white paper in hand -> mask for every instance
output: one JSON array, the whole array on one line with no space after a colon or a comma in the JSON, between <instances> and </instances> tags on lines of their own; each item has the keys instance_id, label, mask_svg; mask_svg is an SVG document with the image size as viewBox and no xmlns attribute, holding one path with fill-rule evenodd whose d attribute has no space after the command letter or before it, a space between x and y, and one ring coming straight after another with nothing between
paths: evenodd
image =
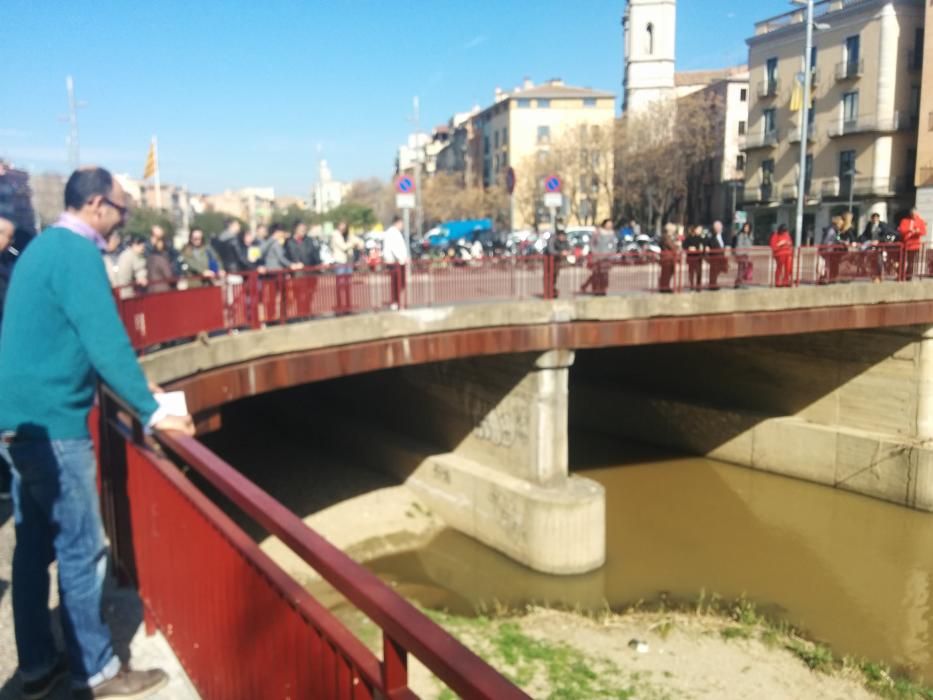
<instances>
[{"instance_id":1,"label":"white paper in hand","mask_svg":"<svg viewBox=\"0 0 933 700\"><path fill-rule=\"evenodd\" d=\"M188 415L187 403L185 395L183 391L166 392L154 394L154 397L157 401L160 407L164 409L169 415L181 417Z\"/></svg>"}]
</instances>

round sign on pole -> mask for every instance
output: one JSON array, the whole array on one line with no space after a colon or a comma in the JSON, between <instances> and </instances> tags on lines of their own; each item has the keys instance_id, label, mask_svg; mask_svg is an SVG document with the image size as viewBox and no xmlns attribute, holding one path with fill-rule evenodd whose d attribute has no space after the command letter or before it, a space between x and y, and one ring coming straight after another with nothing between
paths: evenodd
<instances>
[{"instance_id":1,"label":"round sign on pole","mask_svg":"<svg viewBox=\"0 0 933 700\"><path fill-rule=\"evenodd\" d=\"M562 182L559 176L555 175L550 175L545 178L545 191L549 193L560 193L561 191Z\"/></svg>"},{"instance_id":2,"label":"round sign on pole","mask_svg":"<svg viewBox=\"0 0 933 700\"><path fill-rule=\"evenodd\" d=\"M397 177L395 185L397 194L410 194L415 192L415 185L413 179L407 175L401 175Z\"/></svg>"},{"instance_id":3,"label":"round sign on pole","mask_svg":"<svg viewBox=\"0 0 933 700\"><path fill-rule=\"evenodd\" d=\"M506 172L506 188L509 195L513 194L515 188L516 182L516 176L515 171L513 167L509 167Z\"/></svg>"}]
</instances>

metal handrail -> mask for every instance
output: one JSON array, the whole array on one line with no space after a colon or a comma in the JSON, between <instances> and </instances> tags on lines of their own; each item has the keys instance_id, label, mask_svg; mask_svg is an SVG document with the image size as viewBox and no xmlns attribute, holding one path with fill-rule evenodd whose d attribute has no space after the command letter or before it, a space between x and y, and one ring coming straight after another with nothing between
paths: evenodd
<instances>
[{"instance_id":1,"label":"metal handrail","mask_svg":"<svg viewBox=\"0 0 933 700\"><path fill-rule=\"evenodd\" d=\"M846 60L836 64L835 72L836 80L839 81L852 79L860 77L864 72L864 59L860 58L858 61Z\"/></svg>"},{"instance_id":2,"label":"metal handrail","mask_svg":"<svg viewBox=\"0 0 933 700\"><path fill-rule=\"evenodd\" d=\"M384 631L386 655L410 652L450 688L465 698L506 699L528 699L526 694L366 569L314 531L297 516L197 440L177 433L156 431L154 437L165 450L175 455L250 518L278 538ZM338 620L260 550L243 552L272 579L273 584L349 657L374 688L384 687L385 678L378 661ZM208 500L175 466L146 447L140 438L141 430L138 420L126 404L109 387L103 386L103 403L112 402L132 418L133 430L124 424L112 424L125 440L144 450L149 461L171 480L175 487L198 499ZM206 512L207 517L234 539L244 539L254 545L236 525ZM404 694L391 697L417 697L406 688Z\"/></svg>"}]
</instances>

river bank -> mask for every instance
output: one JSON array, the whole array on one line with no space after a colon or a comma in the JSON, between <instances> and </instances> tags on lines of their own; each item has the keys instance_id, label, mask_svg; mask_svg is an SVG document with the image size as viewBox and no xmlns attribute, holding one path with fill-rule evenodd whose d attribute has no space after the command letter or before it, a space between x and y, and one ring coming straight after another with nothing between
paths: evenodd
<instances>
[{"instance_id":1,"label":"river bank","mask_svg":"<svg viewBox=\"0 0 933 700\"><path fill-rule=\"evenodd\" d=\"M786 626L771 624L756 614L752 606L740 602L727 607L704 608L702 602L692 611L636 611L596 616L534 607L521 614L499 614L464 617L432 612L430 616L534 697L567 700L599 698L638 698L642 700L780 698L818 700L888 698L906 700L933 698L933 690L895 677L881 664L834 657L826 647L810 642ZM422 697L450 700L456 697L416 662L411 669L413 689Z\"/></svg>"}]
</instances>

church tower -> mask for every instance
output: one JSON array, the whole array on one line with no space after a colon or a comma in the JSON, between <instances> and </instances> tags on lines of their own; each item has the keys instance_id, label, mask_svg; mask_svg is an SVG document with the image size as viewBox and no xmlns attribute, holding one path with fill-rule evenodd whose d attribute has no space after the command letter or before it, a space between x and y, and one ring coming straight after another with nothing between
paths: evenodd
<instances>
[{"instance_id":1,"label":"church tower","mask_svg":"<svg viewBox=\"0 0 933 700\"><path fill-rule=\"evenodd\" d=\"M676 0L628 0L622 21L624 36L624 111L637 111L652 101L674 97Z\"/></svg>"}]
</instances>

